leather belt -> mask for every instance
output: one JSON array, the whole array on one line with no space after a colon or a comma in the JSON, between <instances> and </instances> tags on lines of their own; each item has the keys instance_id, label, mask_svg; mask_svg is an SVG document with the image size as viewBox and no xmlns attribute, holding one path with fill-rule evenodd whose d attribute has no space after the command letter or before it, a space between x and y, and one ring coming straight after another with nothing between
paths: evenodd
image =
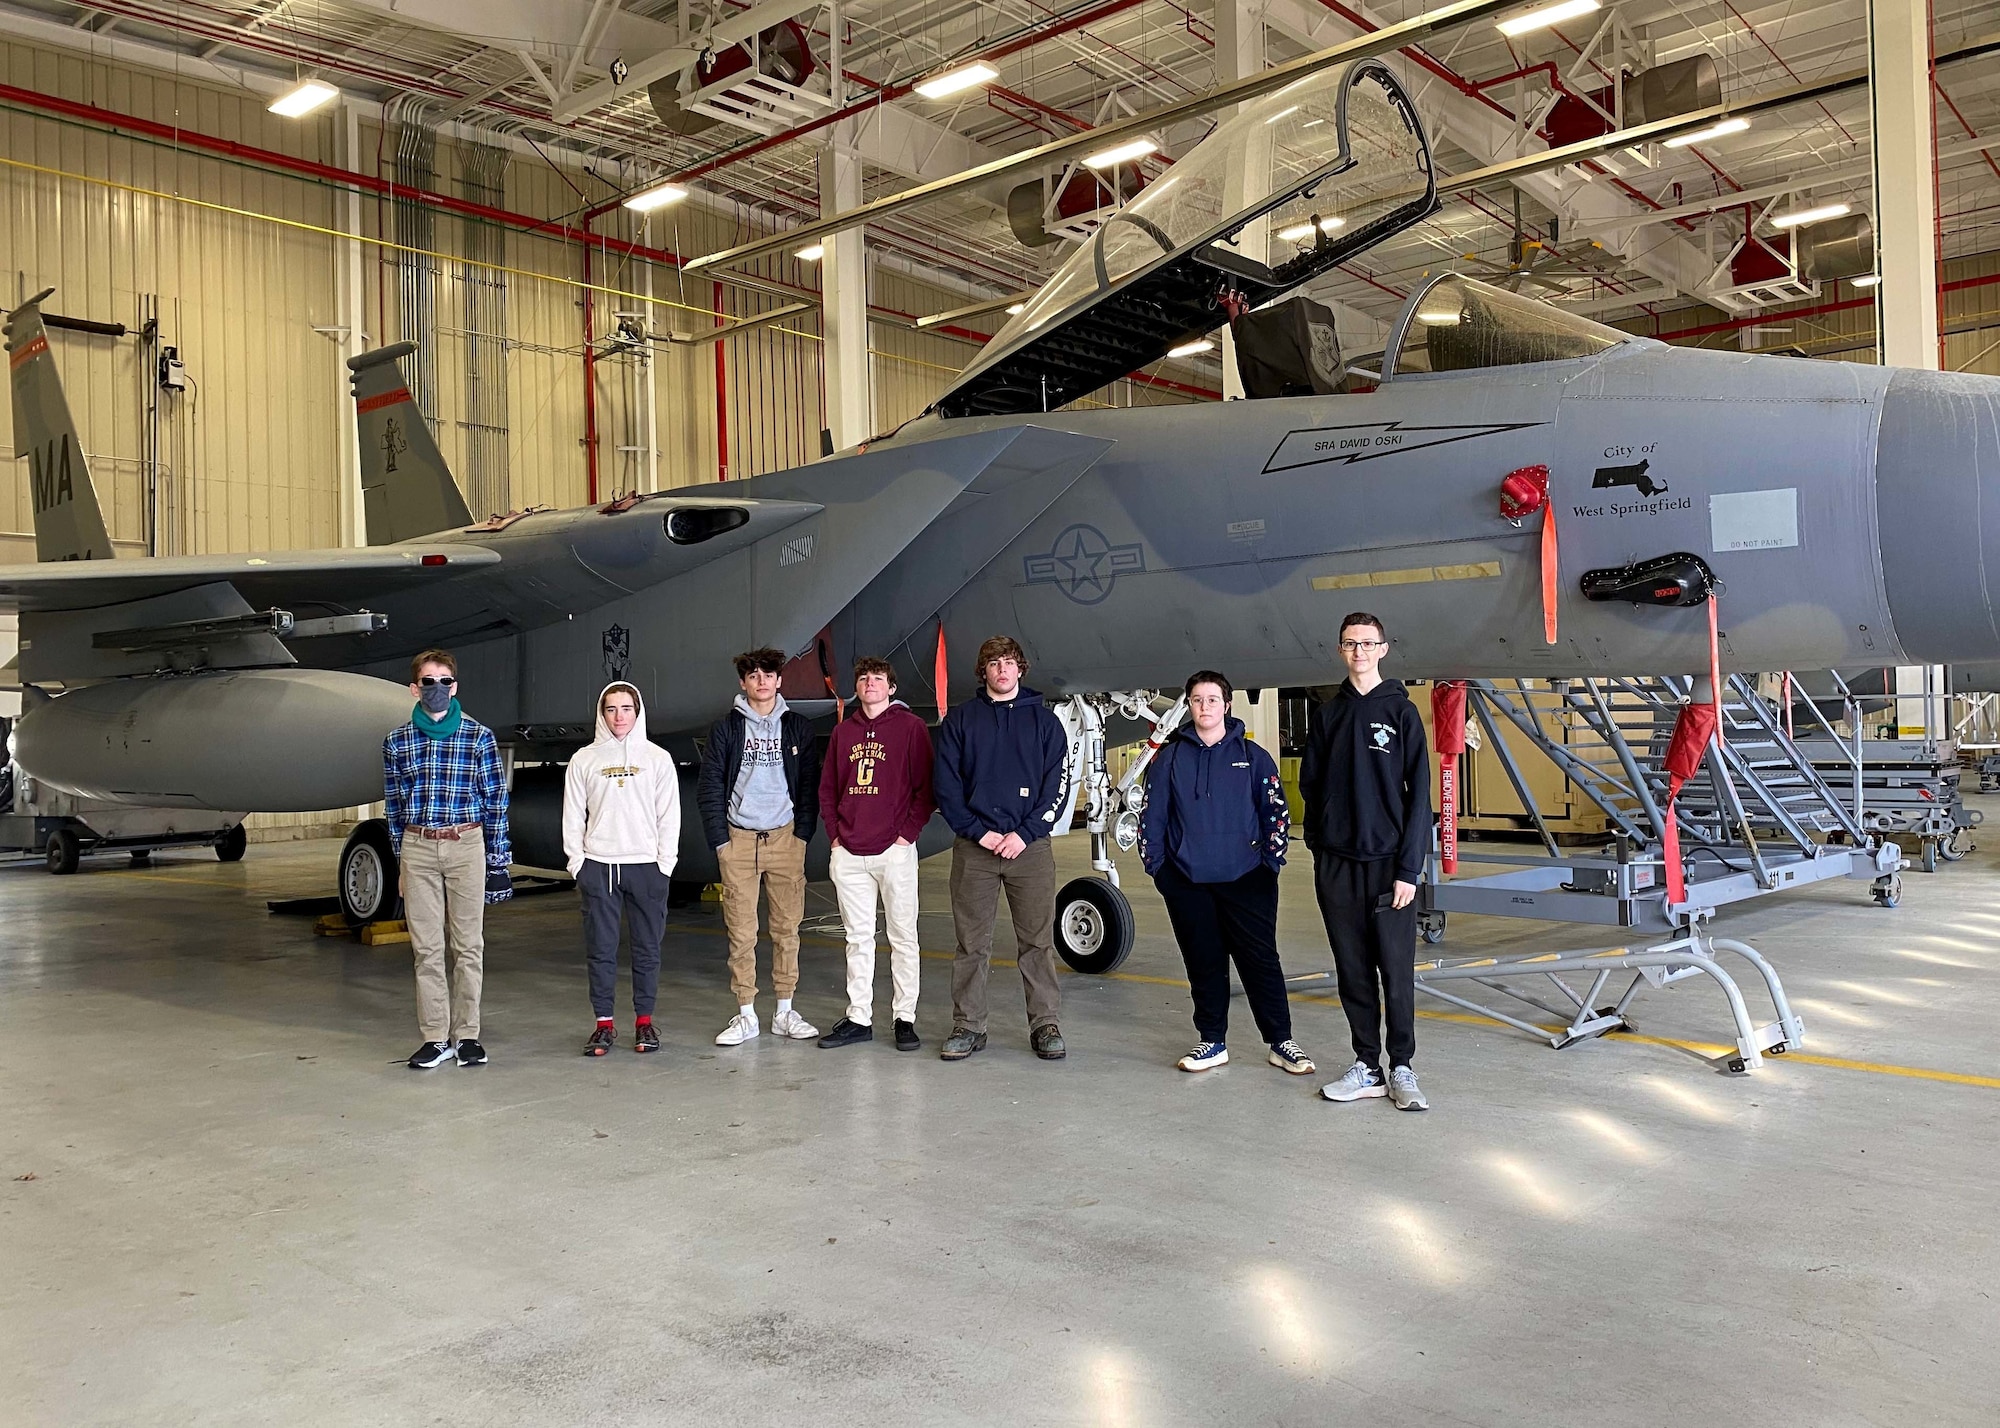
<instances>
[{"instance_id":1,"label":"leather belt","mask_svg":"<svg viewBox=\"0 0 2000 1428\"><path fill-rule=\"evenodd\" d=\"M462 834L483 827L480 823L475 822L436 828L426 828L414 827L407 830L408 833L430 841L459 841Z\"/></svg>"}]
</instances>

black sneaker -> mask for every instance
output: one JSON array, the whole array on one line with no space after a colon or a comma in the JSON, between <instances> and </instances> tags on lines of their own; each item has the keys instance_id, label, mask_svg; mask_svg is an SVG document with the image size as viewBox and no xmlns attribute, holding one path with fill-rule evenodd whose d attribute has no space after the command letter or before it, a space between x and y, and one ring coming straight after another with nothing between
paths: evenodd
<instances>
[{"instance_id":1,"label":"black sneaker","mask_svg":"<svg viewBox=\"0 0 2000 1428\"><path fill-rule=\"evenodd\" d=\"M615 1027L609 1023L598 1023L583 1048L583 1054L588 1057L603 1057L615 1046Z\"/></svg>"},{"instance_id":2,"label":"black sneaker","mask_svg":"<svg viewBox=\"0 0 2000 1428\"><path fill-rule=\"evenodd\" d=\"M894 1023L895 1049L901 1052L913 1052L921 1049L922 1043L912 1022L898 1019Z\"/></svg>"},{"instance_id":3,"label":"black sneaker","mask_svg":"<svg viewBox=\"0 0 2000 1428\"><path fill-rule=\"evenodd\" d=\"M450 1044L442 1041L426 1041L408 1059L408 1066L412 1069L432 1069L452 1059L453 1050Z\"/></svg>"},{"instance_id":4,"label":"black sneaker","mask_svg":"<svg viewBox=\"0 0 2000 1428\"><path fill-rule=\"evenodd\" d=\"M818 1046L824 1049L840 1047L873 1040L872 1026L855 1023L843 1015L829 1031L818 1039Z\"/></svg>"},{"instance_id":5,"label":"black sneaker","mask_svg":"<svg viewBox=\"0 0 2000 1428\"><path fill-rule=\"evenodd\" d=\"M462 1068L487 1064L488 1057L481 1043L475 1039L461 1039L457 1044L457 1060Z\"/></svg>"},{"instance_id":6,"label":"black sneaker","mask_svg":"<svg viewBox=\"0 0 2000 1428\"><path fill-rule=\"evenodd\" d=\"M976 1033L962 1027L954 1029L941 1049L940 1059L946 1061L962 1060L985 1048L988 1042L988 1034L983 1032Z\"/></svg>"},{"instance_id":7,"label":"black sneaker","mask_svg":"<svg viewBox=\"0 0 2000 1428\"><path fill-rule=\"evenodd\" d=\"M1037 1056L1045 1060L1058 1060L1066 1057L1066 1046L1057 1026L1050 1024L1035 1029L1031 1034L1031 1046Z\"/></svg>"},{"instance_id":8,"label":"black sneaker","mask_svg":"<svg viewBox=\"0 0 2000 1428\"><path fill-rule=\"evenodd\" d=\"M660 1040L657 1032L651 1022L635 1025L633 1050L637 1053L648 1053L657 1052L660 1047Z\"/></svg>"}]
</instances>

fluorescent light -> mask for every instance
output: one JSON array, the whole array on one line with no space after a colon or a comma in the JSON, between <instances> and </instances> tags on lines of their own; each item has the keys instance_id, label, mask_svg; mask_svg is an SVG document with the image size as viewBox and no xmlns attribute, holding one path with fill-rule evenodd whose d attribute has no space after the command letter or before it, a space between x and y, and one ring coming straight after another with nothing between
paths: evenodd
<instances>
[{"instance_id":1,"label":"fluorescent light","mask_svg":"<svg viewBox=\"0 0 2000 1428\"><path fill-rule=\"evenodd\" d=\"M1018 315L1024 311L1026 307L1026 303L1015 303L1008 306L1005 311L1009 316Z\"/></svg>"},{"instance_id":2,"label":"fluorescent light","mask_svg":"<svg viewBox=\"0 0 2000 1428\"><path fill-rule=\"evenodd\" d=\"M1600 10L1602 0L1558 0L1558 2L1512 16L1497 23L1497 29L1505 36L1512 37Z\"/></svg>"},{"instance_id":3,"label":"fluorescent light","mask_svg":"<svg viewBox=\"0 0 2000 1428\"><path fill-rule=\"evenodd\" d=\"M1281 230L1277 236L1281 241L1294 242L1302 241L1312 236L1314 232L1313 223L1307 222ZM1319 226L1321 231L1331 233L1345 224L1345 218L1335 217L1321 218Z\"/></svg>"},{"instance_id":4,"label":"fluorescent light","mask_svg":"<svg viewBox=\"0 0 2000 1428\"><path fill-rule=\"evenodd\" d=\"M1182 344L1170 349L1167 355L1170 358L1183 358L1197 355L1214 350L1216 343L1205 338Z\"/></svg>"},{"instance_id":5,"label":"fluorescent light","mask_svg":"<svg viewBox=\"0 0 2000 1428\"><path fill-rule=\"evenodd\" d=\"M1875 286L1880 283L1882 277L1878 274L1867 274L1850 279L1850 285L1858 288Z\"/></svg>"},{"instance_id":6,"label":"fluorescent light","mask_svg":"<svg viewBox=\"0 0 2000 1428\"><path fill-rule=\"evenodd\" d=\"M1851 211L1851 206L1843 201L1817 207L1795 211L1775 216L1769 220L1773 227L1787 229L1844 216Z\"/></svg>"},{"instance_id":7,"label":"fluorescent light","mask_svg":"<svg viewBox=\"0 0 2000 1428\"><path fill-rule=\"evenodd\" d=\"M319 108L339 95L339 89L318 79L308 79L302 81L292 90L283 95L268 106L270 112L289 118L301 117Z\"/></svg>"},{"instance_id":8,"label":"fluorescent light","mask_svg":"<svg viewBox=\"0 0 2000 1428\"><path fill-rule=\"evenodd\" d=\"M1663 146L1667 148L1681 148L1724 136L1742 132L1750 127L1749 121L1740 117L1723 120L1705 129L1665 140Z\"/></svg>"},{"instance_id":9,"label":"fluorescent light","mask_svg":"<svg viewBox=\"0 0 2000 1428\"><path fill-rule=\"evenodd\" d=\"M1267 125L1275 123L1297 112L1300 106L1293 105L1268 118L1264 121Z\"/></svg>"},{"instance_id":10,"label":"fluorescent light","mask_svg":"<svg viewBox=\"0 0 2000 1428\"><path fill-rule=\"evenodd\" d=\"M1443 310L1419 310L1415 315L1419 322L1431 326L1459 325L1461 318L1460 310L1455 308Z\"/></svg>"},{"instance_id":11,"label":"fluorescent light","mask_svg":"<svg viewBox=\"0 0 2000 1428\"><path fill-rule=\"evenodd\" d=\"M825 248L824 243L815 243L795 251L794 257L803 261L812 262L820 260L824 256Z\"/></svg>"},{"instance_id":12,"label":"fluorescent light","mask_svg":"<svg viewBox=\"0 0 2000 1428\"><path fill-rule=\"evenodd\" d=\"M1151 139L1142 137L1098 152L1087 157L1082 161L1087 168L1098 170L1113 167L1157 152L1159 145Z\"/></svg>"},{"instance_id":13,"label":"fluorescent light","mask_svg":"<svg viewBox=\"0 0 2000 1428\"><path fill-rule=\"evenodd\" d=\"M633 194L624 200L623 206L636 212L645 213L684 200L688 195L688 189L666 181Z\"/></svg>"},{"instance_id":14,"label":"fluorescent light","mask_svg":"<svg viewBox=\"0 0 2000 1428\"><path fill-rule=\"evenodd\" d=\"M975 62L916 84L915 89L918 94L928 99L941 99L968 89L985 84L998 77L998 71L984 62Z\"/></svg>"}]
</instances>

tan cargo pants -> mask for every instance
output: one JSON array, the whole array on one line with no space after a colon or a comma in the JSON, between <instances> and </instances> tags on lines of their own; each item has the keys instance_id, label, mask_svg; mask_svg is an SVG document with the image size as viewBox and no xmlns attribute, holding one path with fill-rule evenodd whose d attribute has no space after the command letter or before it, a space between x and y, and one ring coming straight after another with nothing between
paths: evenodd
<instances>
[{"instance_id":1,"label":"tan cargo pants","mask_svg":"<svg viewBox=\"0 0 2000 1428\"><path fill-rule=\"evenodd\" d=\"M799 973L799 930L804 910L806 880L804 868L806 847L789 825L762 833L731 827L729 843L718 851L731 983L739 1007L753 1003L757 990L756 953L759 924L758 902L760 888L764 891L773 950L772 969L776 996L789 999L796 990Z\"/></svg>"},{"instance_id":2,"label":"tan cargo pants","mask_svg":"<svg viewBox=\"0 0 2000 1428\"><path fill-rule=\"evenodd\" d=\"M426 1041L448 1042L479 1039L483 965L483 918L486 875L483 830L471 829L454 840L429 840L410 830L402 840L400 861L407 928L412 940L421 1038Z\"/></svg>"}]
</instances>

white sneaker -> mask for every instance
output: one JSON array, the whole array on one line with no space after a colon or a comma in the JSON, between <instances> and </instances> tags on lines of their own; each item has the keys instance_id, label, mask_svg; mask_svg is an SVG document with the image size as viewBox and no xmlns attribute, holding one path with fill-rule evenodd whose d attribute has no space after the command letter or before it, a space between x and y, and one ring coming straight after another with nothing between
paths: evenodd
<instances>
[{"instance_id":1,"label":"white sneaker","mask_svg":"<svg viewBox=\"0 0 2000 1428\"><path fill-rule=\"evenodd\" d=\"M1339 1080L1321 1087L1321 1095L1327 1100L1337 1102L1351 1102L1361 1099L1387 1097L1388 1090L1378 1069L1357 1061Z\"/></svg>"},{"instance_id":2,"label":"white sneaker","mask_svg":"<svg viewBox=\"0 0 2000 1428\"><path fill-rule=\"evenodd\" d=\"M794 1010L787 1008L774 1017L772 1028L773 1034L790 1039L805 1040L817 1039L821 1035L820 1031Z\"/></svg>"},{"instance_id":3,"label":"white sneaker","mask_svg":"<svg viewBox=\"0 0 2000 1428\"><path fill-rule=\"evenodd\" d=\"M754 1039L761 1033L760 1025L754 1014L746 1014L739 1012L715 1038L715 1044L723 1046L735 1046Z\"/></svg>"}]
</instances>

